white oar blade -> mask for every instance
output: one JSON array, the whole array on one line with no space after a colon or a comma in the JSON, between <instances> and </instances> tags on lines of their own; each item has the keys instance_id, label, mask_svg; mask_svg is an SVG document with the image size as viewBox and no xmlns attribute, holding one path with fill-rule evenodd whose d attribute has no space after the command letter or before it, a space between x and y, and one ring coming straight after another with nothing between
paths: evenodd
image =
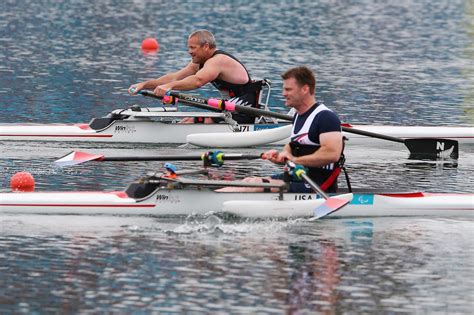
<instances>
[{"instance_id":1,"label":"white oar blade","mask_svg":"<svg viewBox=\"0 0 474 315\"><path fill-rule=\"evenodd\" d=\"M339 195L335 197L331 197L326 200L326 202L314 209L314 217L310 220L315 220L326 216L340 209L351 202L353 197L353 193L348 193L350 194Z\"/></svg>"},{"instance_id":2,"label":"white oar blade","mask_svg":"<svg viewBox=\"0 0 474 315\"><path fill-rule=\"evenodd\" d=\"M102 160L104 157L104 155L98 154L92 154L84 152L76 151L74 151L70 153L59 159L54 162L56 165L60 167L71 166L75 165L89 161L96 160Z\"/></svg>"}]
</instances>

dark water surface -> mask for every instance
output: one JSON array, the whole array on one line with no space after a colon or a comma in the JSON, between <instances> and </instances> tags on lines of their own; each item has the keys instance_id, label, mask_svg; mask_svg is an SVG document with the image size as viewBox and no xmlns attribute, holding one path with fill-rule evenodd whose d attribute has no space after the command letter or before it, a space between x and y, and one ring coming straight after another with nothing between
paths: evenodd
<instances>
[{"instance_id":1,"label":"dark water surface","mask_svg":"<svg viewBox=\"0 0 474 315\"><path fill-rule=\"evenodd\" d=\"M186 39L190 31L203 27L215 32L219 47L239 56L254 77L267 77L273 82L271 108L283 110L281 73L289 67L305 64L317 71L317 96L348 122L405 125L473 125L474 119L474 4L470 0L404 1L388 4L378 1L122 1L22 1L0 1L0 123L27 122L84 122L115 109L136 104L145 106L157 104L153 100L128 96L126 91L130 84L165 73L187 64ZM474 263L473 220L466 218L385 218L272 221L232 221L212 216L174 218L112 216L0 215L0 313L211 313L215 314L350 313L471 313L474 308ZM189 148L168 148L163 146L6 142L0 142L0 191L8 191L11 174L26 169L35 175L38 190L117 190L152 169L161 168L162 163L100 163L62 170L51 167L52 160L75 149L109 153L136 154L190 152ZM473 192L474 146L462 146L458 163L409 161L403 146L388 145L383 147L348 148L347 157L353 186L425 190L439 192ZM250 164L231 162L220 171L234 173L236 177L272 172L278 169L260 160ZM158 38L161 48L158 54L142 54L139 43L149 36ZM204 95L217 95L208 85L198 92ZM180 162L178 167L197 167L196 163ZM243 151L260 152L262 147Z\"/></svg>"}]
</instances>

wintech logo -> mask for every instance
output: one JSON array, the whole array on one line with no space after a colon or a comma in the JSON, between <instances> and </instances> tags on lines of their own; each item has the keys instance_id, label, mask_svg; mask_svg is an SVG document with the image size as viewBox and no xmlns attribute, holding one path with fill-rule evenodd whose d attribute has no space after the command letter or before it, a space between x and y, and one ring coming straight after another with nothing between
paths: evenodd
<instances>
[{"instance_id":1,"label":"wintech logo","mask_svg":"<svg viewBox=\"0 0 474 315\"><path fill-rule=\"evenodd\" d=\"M114 133L117 134L132 134L136 132L136 129L134 125L126 126L121 125L117 125L116 127L115 125Z\"/></svg>"},{"instance_id":2,"label":"wintech logo","mask_svg":"<svg viewBox=\"0 0 474 315\"><path fill-rule=\"evenodd\" d=\"M161 201L165 200L168 200L169 198L169 196L168 195L158 194L156 199L159 200L163 200Z\"/></svg>"},{"instance_id":3,"label":"wintech logo","mask_svg":"<svg viewBox=\"0 0 474 315\"><path fill-rule=\"evenodd\" d=\"M156 201L160 204L180 204L181 202L179 196L174 195L158 194L156 197Z\"/></svg>"}]
</instances>

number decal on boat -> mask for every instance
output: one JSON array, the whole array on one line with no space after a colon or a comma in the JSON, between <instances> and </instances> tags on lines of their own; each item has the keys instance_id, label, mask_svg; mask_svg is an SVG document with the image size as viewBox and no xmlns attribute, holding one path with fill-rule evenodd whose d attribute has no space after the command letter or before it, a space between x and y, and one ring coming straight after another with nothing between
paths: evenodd
<instances>
[{"instance_id":1,"label":"number decal on boat","mask_svg":"<svg viewBox=\"0 0 474 315\"><path fill-rule=\"evenodd\" d=\"M239 126L238 132L249 132L250 130L250 126L248 125L246 126Z\"/></svg>"}]
</instances>

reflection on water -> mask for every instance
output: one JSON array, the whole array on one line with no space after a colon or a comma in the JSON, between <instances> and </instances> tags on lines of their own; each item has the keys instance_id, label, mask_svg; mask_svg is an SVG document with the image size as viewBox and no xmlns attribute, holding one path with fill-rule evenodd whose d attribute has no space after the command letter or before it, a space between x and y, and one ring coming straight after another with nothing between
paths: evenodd
<instances>
[{"instance_id":1,"label":"reflection on water","mask_svg":"<svg viewBox=\"0 0 474 315\"><path fill-rule=\"evenodd\" d=\"M294 65L307 64L317 72L317 96L346 121L356 123L388 123L400 125L455 125L472 122L474 69L473 44L473 1L405 1L394 3L363 1L191 1L105 0L101 1L38 1L0 1L0 122L86 122L111 110L136 104L153 107L155 100L128 96L126 89L132 83L157 76L185 65L189 60L184 41L191 30L206 27L215 33L219 46L241 58L253 76L272 80L271 108L283 109L281 72ZM472 313L474 256L472 220L461 218L442 219L404 218L273 221L220 218L213 215L169 218L113 216L0 215L0 309L2 313L132 313L137 311L163 313L255 313L262 314L301 313ZM73 149L112 154L156 154L189 153L192 149L145 145L0 143L0 191L8 191L11 174L26 169L35 175L38 190L118 190L149 171L163 168L161 162L133 163L88 163L76 168L56 169L50 163ZM470 192L474 186L474 147L461 147L459 163L411 161L404 147L347 147L347 164L353 187L376 187L389 189ZM263 175L279 171L277 167L258 160L250 162L228 162L216 173L237 179L250 174ZM148 36L158 37L161 49L158 54L143 55L138 46ZM197 162L175 162L180 169L200 167ZM199 92L206 96L216 92L208 85ZM244 151L257 154L261 149L252 148Z\"/></svg>"},{"instance_id":2,"label":"reflection on water","mask_svg":"<svg viewBox=\"0 0 474 315\"><path fill-rule=\"evenodd\" d=\"M8 271L3 273L0 293L3 311L90 312L128 312L138 309L167 312L280 313L285 310L290 313L307 312L400 312L465 312L470 302L469 291L474 283L469 275L473 267L472 222L452 219L427 219L407 218L340 220L278 222L266 221L242 223L218 222L220 232L199 230L178 232L186 222L177 223L163 219L121 217L3 216L0 222L7 227L0 234L1 270ZM55 228L48 219L62 224ZM448 241L450 246L438 246Z\"/></svg>"}]
</instances>

